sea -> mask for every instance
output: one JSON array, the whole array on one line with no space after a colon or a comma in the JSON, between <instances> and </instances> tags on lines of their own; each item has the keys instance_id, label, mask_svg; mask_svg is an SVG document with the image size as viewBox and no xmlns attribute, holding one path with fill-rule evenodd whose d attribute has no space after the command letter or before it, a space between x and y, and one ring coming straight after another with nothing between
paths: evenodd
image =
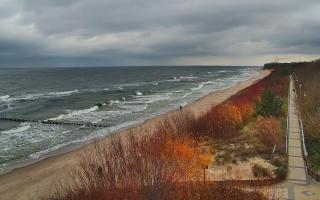
<instances>
[{"instance_id":1,"label":"sea","mask_svg":"<svg viewBox=\"0 0 320 200\"><path fill-rule=\"evenodd\" d=\"M227 88L258 74L259 67L235 66L151 66L133 67L92 67L48 68L0 68L0 117L29 119L36 120L51 120L65 122L100 124L106 127L92 127L75 125L55 124L47 124L36 122L20 122L0 120L0 173L10 166L32 160L38 160L55 151L69 146L83 143L107 136L120 129L138 124L149 118L190 103L212 92Z\"/></svg>"}]
</instances>

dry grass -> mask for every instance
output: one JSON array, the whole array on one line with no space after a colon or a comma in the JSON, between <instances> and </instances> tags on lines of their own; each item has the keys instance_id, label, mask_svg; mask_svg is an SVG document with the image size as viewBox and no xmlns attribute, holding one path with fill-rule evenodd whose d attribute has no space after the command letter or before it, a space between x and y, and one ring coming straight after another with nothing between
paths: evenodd
<instances>
[{"instance_id":1,"label":"dry grass","mask_svg":"<svg viewBox=\"0 0 320 200\"><path fill-rule=\"evenodd\" d=\"M191 137L188 132L193 130L181 125L190 123L190 115L183 116L181 114L165 119L163 122L158 124L156 133L151 135L145 135L137 136L131 135L124 140L116 137L112 139L110 143L106 144L97 144L90 151L80 154L78 167L70 171L70 175L74 180L72 184L66 187L58 184L57 190L48 197L42 199L75 199L79 200L102 199L215 199L277 199L266 197L265 194L266 190L258 187L252 187L249 191L247 186L236 183L226 185L222 183L213 184L209 182L204 182L203 172L213 156L210 152L206 152L203 148L197 146L197 141ZM268 190L268 193L274 193L274 190ZM177 134L181 131L186 134Z\"/></svg>"},{"instance_id":2,"label":"dry grass","mask_svg":"<svg viewBox=\"0 0 320 200\"><path fill-rule=\"evenodd\" d=\"M309 155L308 159L311 167L316 171L320 171L320 95L319 91L320 79L320 60L314 62L301 64L294 69L294 74L295 86L298 97L298 101L299 108L303 122L305 134L306 138L307 148Z\"/></svg>"},{"instance_id":3,"label":"dry grass","mask_svg":"<svg viewBox=\"0 0 320 200\"><path fill-rule=\"evenodd\" d=\"M258 116L257 120L256 121L256 129L261 141L262 141L267 145L272 147L275 145L283 154L285 151L285 145L284 147L285 141L285 135L284 131L281 127L281 125L279 121L274 117L264 117Z\"/></svg>"}]
</instances>

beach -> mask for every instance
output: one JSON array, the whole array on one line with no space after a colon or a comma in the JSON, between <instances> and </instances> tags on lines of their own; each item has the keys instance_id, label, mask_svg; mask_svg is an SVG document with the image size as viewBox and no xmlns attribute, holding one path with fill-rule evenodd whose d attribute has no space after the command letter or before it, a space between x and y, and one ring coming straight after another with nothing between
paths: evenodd
<instances>
[{"instance_id":1,"label":"beach","mask_svg":"<svg viewBox=\"0 0 320 200\"><path fill-rule=\"evenodd\" d=\"M76 150L46 158L36 163L12 170L12 171L0 176L0 199L6 200L7 199L36 199L39 194L44 194L50 191L50 187L52 187L52 182L57 181L66 182L66 172L76 164L78 154L90 148L94 144L90 144ZM192 112L195 116L199 116L211 107L211 106L216 105L224 101L233 95L257 81L268 75L271 71L260 70L258 75L251 78L245 81L240 82L235 86L214 92L195 101L187 105L182 108L183 111ZM177 109L146 120L142 123L134 127L118 131L113 134L124 138L130 132L133 134L150 133L157 122L163 119L169 114L182 111L179 108ZM98 141L101 142L107 142L111 138L108 136Z\"/></svg>"}]
</instances>

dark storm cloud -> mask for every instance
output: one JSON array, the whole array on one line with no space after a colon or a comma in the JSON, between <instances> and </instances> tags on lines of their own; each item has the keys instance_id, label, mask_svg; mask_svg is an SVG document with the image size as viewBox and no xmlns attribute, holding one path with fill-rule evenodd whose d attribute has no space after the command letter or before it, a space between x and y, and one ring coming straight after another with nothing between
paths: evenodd
<instances>
[{"instance_id":1,"label":"dark storm cloud","mask_svg":"<svg viewBox=\"0 0 320 200\"><path fill-rule=\"evenodd\" d=\"M277 2L261 0L230 0L220 1L204 0L200 1L188 0L163 0L159 1L141 0L54 0L0 0L0 66L11 65L19 65L27 63L36 64L40 66L63 65L104 65L169 64L193 64L192 58L197 62L202 59L207 63L218 64L215 60L239 59L239 64L244 64L240 58L245 58L247 64L263 64L265 57L269 57L296 54L307 57L320 55L320 39L319 35L320 27L320 4L318 0L282 0Z\"/></svg>"}]
</instances>

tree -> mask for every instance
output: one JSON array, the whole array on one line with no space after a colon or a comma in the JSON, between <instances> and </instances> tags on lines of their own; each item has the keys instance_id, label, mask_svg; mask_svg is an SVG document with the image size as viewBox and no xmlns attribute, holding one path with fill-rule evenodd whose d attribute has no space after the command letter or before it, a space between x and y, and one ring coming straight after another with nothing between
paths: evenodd
<instances>
[{"instance_id":1,"label":"tree","mask_svg":"<svg viewBox=\"0 0 320 200\"><path fill-rule=\"evenodd\" d=\"M269 90L264 90L261 96L261 100L259 101L258 102L256 106L256 114L258 115L270 117L271 116L279 117L282 113L282 101Z\"/></svg>"}]
</instances>

